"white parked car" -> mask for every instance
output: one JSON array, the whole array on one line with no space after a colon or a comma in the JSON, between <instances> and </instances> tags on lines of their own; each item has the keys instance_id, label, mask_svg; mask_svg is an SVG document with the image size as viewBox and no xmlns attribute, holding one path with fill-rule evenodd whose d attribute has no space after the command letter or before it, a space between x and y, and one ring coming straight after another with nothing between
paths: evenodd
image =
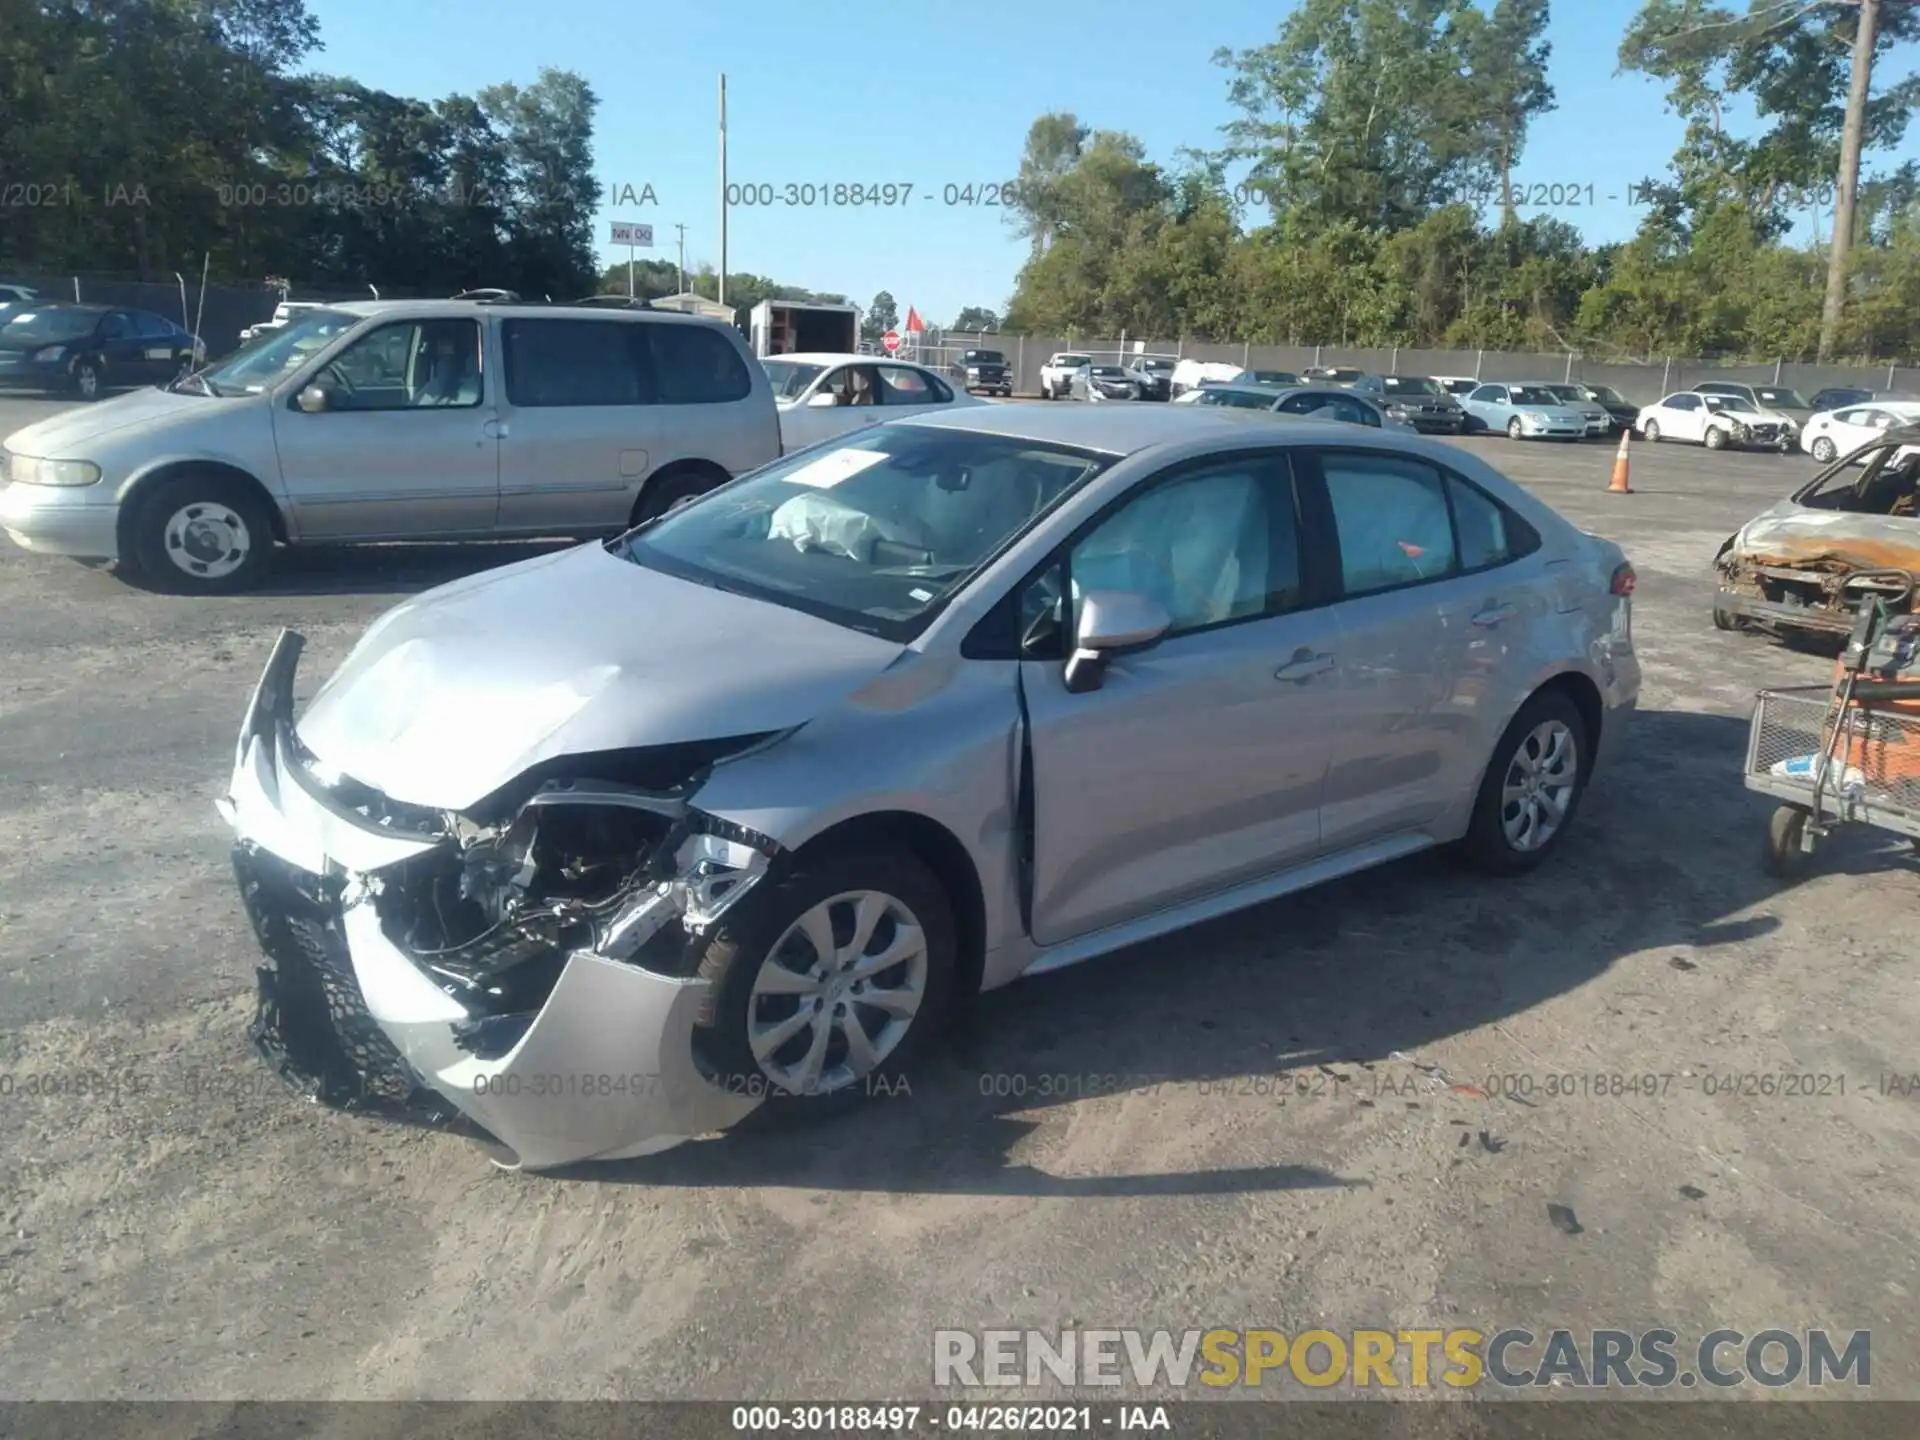
<instances>
[{"instance_id":1,"label":"white parked car","mask_svg":"<svg viewBox=\"0 0 1920 1440\"><path fill-rule=\"evenodd\" d=\"M1045 400L1070 399L1075 378L1091 368L1092 356L1079 352L1060 352L1051 356L1040 371L1041 397Z\"/></svg>"},{"instance_id":2,"label":"white parked car","mask_svg":"<svg viewBox=\"0 0 1920 1440\"><path fill-rule=\"evenodd\" d=\"M761 360L772 383L778 412L783 451L789 452L878 423L990 403L961 391L928 367L902 361L869 359L854 353L795 353Z\"/></svg>"},{"instance_id":3,"label":"white parked car","mask_svg":"<svg viewBox=\"0 0 1920 1440\"><path fill-rule=\"evenodd\" d=\"M1171 393L1175 400L1198 390L1203 383L1230 383L1243 377L1245 367L1225 362L1209 362L1190 358L1180 360L1174 368L1171 378Z\"/></svg>"},{"instance_id":4,"label":"white parked car","mask_svg":"<svg viewBox=\"0 0 1920 1440\"><path fill-rule=\"evenodd\" d=\"M239 338L243 344L261 335L283 328L293 320L303 315L326 308L322 302L282 302L275 309L270 319L241 330Z\"/></svg>"},{"instance_id":5,"label":"white parked car","mask_svg":"<svg viewBox=\"0 0 1920 1440\"><path fill-rule=\"evenodd\" d=\"M1463 398L1479 387L1482 382L1474 377L1439 375L1429 376L1441 389L1458 400Z\"/></svg>"},{"instance_id":6,"label":"white parked car","mask_svg":"<svg viewBox=\"0 0 1920 1440\"><path fill-rule=\"evenodd\" d=\"M1795 443L1796 427L1789 416L1764 409L1741 397L1685 391L1672 394L1640 411L1636 427L1649 442L1668 440L1702 444L1710 449L1739 448L1764 448L1786 453Z\"/></svg>"},{"instance_id":7,"label":"white parked car","mask_svg":"<svg viewBox=\"0 0 1920 1440\"><path fill-rule=\"evenodd\" d=\"M1800 448L1822 464L1829 463L1878 439L1883 431L1895 425L1920 424L1920 401L1884 401L1846 407L1839 410L1815 414L1807 422L1800 436Z\"/></svg>"}]
</instances>

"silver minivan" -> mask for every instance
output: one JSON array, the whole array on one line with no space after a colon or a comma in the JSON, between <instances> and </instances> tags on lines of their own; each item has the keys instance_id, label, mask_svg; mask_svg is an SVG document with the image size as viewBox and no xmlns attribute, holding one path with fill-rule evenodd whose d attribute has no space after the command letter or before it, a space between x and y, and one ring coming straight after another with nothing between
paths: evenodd
<instances>
[{"instance_id":1,"label":"silver minivan","mask_svg":"<svg viewBox=\"0 0 1920 1440\"><path fill-rule=\"evenodd\" d=\"M114 562L154 587L184 593L228 593L257 585L280 544L604 535L625 529L780 456L779 425L770 383L733 326L675 312L434 299L344 303L310 311L246 344L224 361L170 383L57 415L6 437L0 527L26 550Z\"/></svg>"}]
</instances>

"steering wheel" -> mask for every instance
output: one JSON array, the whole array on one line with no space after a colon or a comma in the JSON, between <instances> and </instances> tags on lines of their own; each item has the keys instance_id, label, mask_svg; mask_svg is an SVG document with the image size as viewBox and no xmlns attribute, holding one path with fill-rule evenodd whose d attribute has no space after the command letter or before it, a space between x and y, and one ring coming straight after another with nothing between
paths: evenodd
<instances>
[{"instance_id":1,"label":"steering wheel","mask_svg":"<svg viewBox=\"0 0 1920 1440\"><path fill-rule=\"evenodd\" d=\"M351 397L357 389L342 367L338 359L324 366L321 374L332 382L344 396Z\"/></svg>"}]
</instances>

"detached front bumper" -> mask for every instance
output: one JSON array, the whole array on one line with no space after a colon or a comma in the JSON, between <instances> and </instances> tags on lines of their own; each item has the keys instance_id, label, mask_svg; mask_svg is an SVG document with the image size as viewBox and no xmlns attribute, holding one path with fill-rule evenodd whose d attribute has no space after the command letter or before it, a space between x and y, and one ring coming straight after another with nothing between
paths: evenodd
<instances>
[{"instance_id":1,"label":"detached front bumper","mask_svg":"<svg viewBox=\"0 0 1920 1440\"><path fill-rule=\"evenodd\" d=\"M247 711L222 812L236 832L235 869L244 903L267 962L258 971L258 1008L250 1035L261 1055L307 1098L346 1110L417 1115L443 1121L463 1114L509 1153L503 1164L531 1169L653 1153L736 1123L759 1105L761 1096L729 1090L707 1078L695 1054L694 1025L709 990L705 981L657 973L613 954L572 950L546 998L531 1013L495 1014L458 997L388 936L377 906L384 870L458 840L430 835L404 812L375 819L333 798L308 771L292 729L292 686L302 637L283 631ZM733 883L714 888L694 876L660 885L612 926L630 942L669 923L707 924L752 888L761 871L744 845L693 834L682 849L726 870Z\"/></svg>"}]
</instances>

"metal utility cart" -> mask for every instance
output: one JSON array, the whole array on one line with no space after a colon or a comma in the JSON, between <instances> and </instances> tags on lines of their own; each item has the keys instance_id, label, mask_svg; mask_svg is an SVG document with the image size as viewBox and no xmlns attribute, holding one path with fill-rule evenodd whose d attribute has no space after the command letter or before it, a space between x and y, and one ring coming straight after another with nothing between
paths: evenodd
<instances>
[{"instance_id":1,"label":"metal utility cart","mask_svg":"<svg viewBox=\"0 0 1920 1440\"><path fill-rule=\"evenodd\" d=\"M1804 872L1816 842L1840 824L1863 824L1904 835L1920 848L1920 615L1890 616L1881 601L1863 604L1831 685L1767 690L1758 694L1751 722L1745 770L1746 788L1780 800L1767 825L1763 862L1769 874L1788 879Z\"/></svg>"}]
</instances>

